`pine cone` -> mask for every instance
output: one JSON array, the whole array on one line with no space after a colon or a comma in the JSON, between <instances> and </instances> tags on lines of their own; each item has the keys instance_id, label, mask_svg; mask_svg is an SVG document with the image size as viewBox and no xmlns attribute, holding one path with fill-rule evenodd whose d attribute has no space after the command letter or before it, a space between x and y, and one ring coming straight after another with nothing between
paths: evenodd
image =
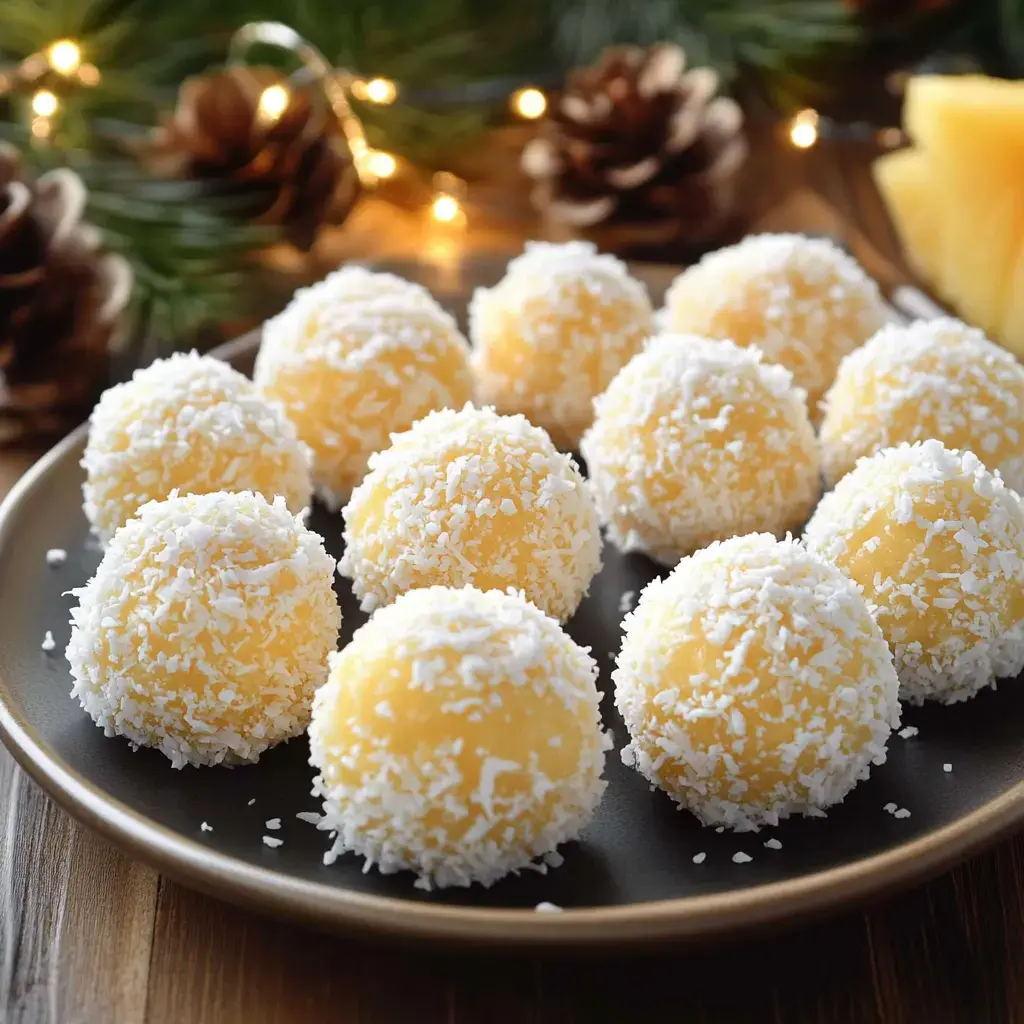
<instances>
[{"instance_id":1,"label":"pine cone","mask_svg":"<svg viewBox=\"0 0 1024 1024\"><path fill-rule=\"evenodd\" d=\"M607 49L595 66L572 73L560 101L523 153L523 170L536 181L533 204L557 225L593 235L606 247L618 249L678 242L694 245L706 244L721 233L735 208L735 177L747 154L742 112L732 98L716 97L719 81L715 71L701 67L686 71L683 49L673 44L657 44L647 49L626 47Z\"/></svg>"},{"instance_id":2,"label":"pine cone","mask_svg":"<svg viewBox=\"0 0 1024 1024\"><path fill-rule=\"evenodd\" d=\"M210 181L226 193L245 196L244 213L262 223L281 224L292 243L308 251L328 217L340 222L358 199L359 183L349 147L324 97L315 90L297 84L272 68L234 66L211 74L187 79L181 87L176 110L157 131L150 160L155 171L171 176ZM278 118L270 117L259 108L264 91L275 84L287 88L288 104Z\"/></svg>"},{"instance_id":3,"label":"pine cone","mask_svg":"<svg viewBox=\"0 0 1024 1024\"><path fill-rule=\"evenodd\" d=\"M117 341L134 284L130 267L120 255L102 252L98 229L82 220L87 190L78 175L67 169L53 170L33 182L23 177L19 152L12 146L0 142L0 440L28 433L48 433L62 430L82 418L107 382L109 352Z\"/></svg>"}]
</instances>

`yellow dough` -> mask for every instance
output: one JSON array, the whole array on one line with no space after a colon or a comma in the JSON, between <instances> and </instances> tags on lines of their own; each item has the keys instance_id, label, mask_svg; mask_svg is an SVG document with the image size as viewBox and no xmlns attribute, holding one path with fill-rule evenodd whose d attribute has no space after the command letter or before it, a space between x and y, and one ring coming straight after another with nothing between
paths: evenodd
<instances>
[{"instance_id":1,"label":"yellow dough","mask_svg":"<svg viewBox=\"0 0 1024 1024\"><path fill-rule=\"evenodd\" d=\"M595 661L552 620L517 594L437 587L410 592L376 614L333 659L329 680L316 695L310 729L311 762L319 772L312 790L325 801L320 828L338 833L325 862L352 851L385 873L411 869L422 888L491 883L576 838L596 809L606 784L601 777L609 741L601 728Z\"/></svg>"},{"instance_id":2,"label":"yellow dough","mask_svg":"<svg viewBox=\"0 0 1024 1024\"><path fill-rule=\"evenodd\" d=\"M999 470L1007 484L1017 490L1024 488L1024 369L1009 352L987 340L981 332L949 317L883 328L871 341L845 358L824 403L825 413L821 429L824 469L830 485L854 468L857 459L899 443L938 439L950 448L973 451L991 470Z\"/></svg>"},{"instance_id":3,"label":"yellow dough","mask_svg":"<svg viewBox=\"0 0 1024 1024\"><path fill-rule=\"evenodd\" d=\"M616 377L595 404L595 421L580 445L599 513L612 541L623 551L643 551L667 565L711 541L749 532L768 531L781 536L804 525L820 495L819 452L803 394L784 368L764 363L759 351L692 336L662 335L655 338Z\"/></svg>"},{"instance_id":4,"label":"yellow dough","mask_svg":"<svg viewBox=\"0 0 1024 1024\"><path fill-rule=\"evenodd\" d=\"M432 410L463 405L474 397L468 346L452 318L421 288L389 274L373 274L360 268L344 268L310 288L299 291L285 311L264 325L263 342L256 362L255 381L265 395L281 403L302 439L314 450L313 483L318 496L330 507L340 507L365 473L369 455L388 446L390 433L401 431Z\"/></svg>"},{"instance_id":5,"label":"yellow dough","mask_svg":"<svg viewBox=\"0 0 1024 1024\"><path fill-rule=\"evenodd\" d=\"M917 703L930 698L946 704L968 699L1000 677L1016 676L1024 667L1024 511L1019 497L983 466L974 454L949 451L936 439L888 449L860 462L821 503L804 535L809 547L847 572L877 607L877 619L894 653L904 699Z\"/></svg>"},{"instance_id":6,"label":"yellow dough","mask_svg":"<svg viewBox=\"0 0 1024 1024\"><path fill-rule=\"evenodd\" d=\"M792 372L796 384L806 391L812 419L817 419L817 404L831 383L841 358L868 339L887 321L887 309L877 286L860 266L830 241L789 234L751 235L736 245L710 253L675 279L666 296L666 330L734 341L739 346L757 346L769 362L781 364Z\"/></svg>"},{"instance_id":7,"label":"yellow dough","mask_svg":"<svg viewBox=\"0 0 1024 1024\"><path fill-rule=\"evenodd\" d=\"M549 432L556 444L564 450L576 450L582 432L592 421L592 399L604 390L616 373L641 347L654 330L652 306L642 284L629 276L624 263L584 242L557 244L529 242L524 253L509 263L506 275L494 289L477 289L470 306L470 331L474 344L474 366L481 400L503 413L520 413Z\"/></svg>"},{"instance_id":8,"label":"yellow dough","mask_svg":"<svg viewBox=\"0 0 1024 1024\"><path fill-rule=\"evenodd\" d=\"M188 493L255 490L270 499L283 494L290 510L297 514L310 504L312 493L309 469L311 454L279 409L260 396L251 382L224 362L192 353L178 354L137 371L131 380L106 390L92 414L82 464L85 469L84 506L87 517L103 543L147 501L164 499L173 491Z\"/></svg>"},{"instance_id":9,"label":"yellow dough","mask_svg":"<svg viewBox=\"0 0 1024 1024\"><path fill-rule=\"evenodd\" d=\"M370 470L344 510L346 548L338 570L352 580L354 592L366 611L388 603L405 591L432 585L473 586L483 590L520 589L546 613L565 620L574 612L600 565L600 534L594 502L572 458L557 452L547 434L521 416L499 416L491 410L467 406L459 412L444 410L427 416L408 431L394 436L392 446L370 458Z\"/></svg>"},{"instance_id":10,"label":"yellow dough","mask_svg":"<svg viewBox=\"0 0 1024 1024\"><path fill-rule=\"evenodd\" d=\"M622 758L705 823L749 831L796 813L820 816L824 809L837 803L885 757L888 735L899 724L898 682L889 650L858 589L837 568L809 554L799 543L759 533L714 544L683 560L667 578L647 585L636 610L625 619L625 637L614 674L615 700L631 737Z\"/></svg>"},{"instance_id":11,"label":"yellow dough","mask_svg":"<svg viewBox=\"0 0 1024 1024\"><path fill-rule=\"evenodd\" d=\"M262 496L244 492L184 496L147 504L115 534L93 579L77 591L67 655L74 681L73 695L105 733L159 749L177 766L254 761L271 745L301 733L308 722L313 693L327 678L327 656L335 648L341 615L332 587L334 565L321 540L288 511L281 497L269 504Z\"/></svg>"}]
</instances>

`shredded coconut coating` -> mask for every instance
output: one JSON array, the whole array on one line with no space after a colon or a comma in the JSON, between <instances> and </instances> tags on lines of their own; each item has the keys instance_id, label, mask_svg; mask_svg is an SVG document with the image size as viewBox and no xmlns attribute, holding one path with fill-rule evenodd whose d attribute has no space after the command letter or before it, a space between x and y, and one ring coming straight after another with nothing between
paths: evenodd
<instances>
[{"instance_id":1,"label":"shredded coconut coating","mask_svg":"<svg viewBox=\"0 0 1024 1024\"><path fill-rule=\"evenodd\" d=\"M706 824L752 831L795 813L817 816L839 801L885 757L889 732L899 724L898 682L889 650L858 588L836 568L808 554L798 542L757 534L715 543L680 562L668 577L647 585L636 610L625 621L625 638L613 677L616 703L631 737L621 757Z\"/></svg>"},{"instance_id":2,"label":"shredded coconut coating","mask_svg":"<svg viewBox=\"0 0 1024 1024\"><path fill-rule=\"evenodd\" d=\"M173 490L183 494L254 490L270 499L283 494L290 510L297 514L309 506L312 494L309 466L313 456L279 408L261 396L249 380L222 361L194 353L177 354L135 372L131 380L106 390L91 415L88 439L82 462L87 475L83 490L85 514L103 544L146 502L165 499Z\"/></svg>"},{"instance_id":3,"label":"shredded coconut coating","mask_svg":"<svg viewBox=\"0 0 1024 1024\"><path fill-rule=\"evenodd\" d=\"M411 592L375 615L332 660L329 681L316 694L309 733L312 765L318 770L312 793L324 799L324 815L317 828L337 834L324 863L351 851L382 872L415 871L420 888L490 884L529 865L545 871L547 863L532 863L578 835L595 811L606 785L601 776L610 740L601 728L596 662L521 594L436 587Z\"/></svg>"},{"instance_id":4,"label":"shredded coconut coating","mask_svg":"<svg viewBox=\"0 0 1024 1024\"><path fill-rule=\"evenodd\" d=\"M72 633L66 652L74 682L72 694L105 733L161 750L176 766L256 761L268 747L301 733L308 722L313 693L327 676L327 654L335 649L341 616L332 586L335 565L319 538L291 514L280 496L270 504L260 495L246 492L184 496L147 504L115 534L93 579L73 592L80 604L72 610Z\"/></svg>"},{"instance_id":5,"label":"shredded coconut coating","mask_svg":"<svg viewBox=\"0 0 1024 1024\"><path fill-rule=\"evenodd\" d=\"M887 325L864 346L845 357L825 401L821 435L824 469L830 485L852 470L857 460L887 447L935 438L951 449L972 451L989 469L1000 472L1008 485L1019 492L1024 491L1024 368L1011 353L987 340L982 332L950 317L916 322L906 326Z\"/></svg>"},{"instance_id":6,"label":"shredded coconut coating","mask_svg":"<svg viewBox=\"0 0 1024 1024\"><path fill-rule=\"evenodd\" d=\"M388 274L373 274L360 268L345 268L308 289L298 291L287 309L264 325L263 342L256 361L255 380L265 395L282 403L301 437L314 451L313 482L318 496L331 508L340 507L366 472L368 455L387 446L390 433L404 430L431 410L461 406L474 397L468 345L453 320L422 288Z\"/></svg>"},{"instance_id":7,"label":"shredded coconut coating","mask_svg":"<svg viewBox=\"0 0 1024 1024\"><path fill-rule=\"evenodd\" d=\"M522 413L549 432L556 444L564 450L576 450L582 431L592 422L592 402L654 331L653 311L644 286L628 274L625 264L610 255L598 254L593 244L581 242L559 244L528 242L523 254L510 261L505 278L494 288L476 290L470 304L470 334L474 343L473 364L481 400L503 413Z\"/></svg>"},{"instance_id":8,"label":"shredded coconut coating","mask_svg":"<svg viewBox=\"0 0 1024 1024\"><path fill-rule=\"evenodd\" d=\"M929 698L946 704L966 700L999 678L1017 676L1024 667L1024 508L1019 497L983 465L974 453L947 450L938 439L887 449L862 461L823 499L807 528L805 540L811 550L834 562L862 588L895 655L903 700L918 704Z\"/></svg>"},{"instance_id":9,"label":"shredded coconut coating","mask_svg":"<svg viewBox=\"0 0 1024 1024\"><path fill-rule=\"evenodd\" d=\"M797 384L807 392L812 419L817 419L818 402L833 380L841 358L867 340L887 322L887 308L876 284L853 259L830 241L793 234L766 234L749 236L736 245L708 254L678 277L666 294L667 329L732 341L761 349L769 362L781 364L791 371Z\"/></svg>"},{"instance_id":10,"label":"shredded coconut coating","mask_svg":"<svg viewBox=\"0 0 1024 1024\"><path fill-rule=\"evenodd\" d=\"M563 620L573 615L600 566L600 532L593 500L572 458L557 452L547 434L521 416L504 416L468 405L459 412L445 410L428 415L407 432L393 435L391 447L370 457L370 471L344 508L345 551L338 570L350 580L363 609L370 612L406 591L431 585L472 586L485 590L520 589L546 613Z\"/></svg>"},{"instance_id":11,"label":"shredded coconut coating","mask_svg":"<svg viewBox=\"0 0 1024 1024\"><path fill-rule=\"evenodd\" d=\"M745 533L766 531L781 536L804 525L820 495L819 452L802 390L793 387L791 374L785 368L764 363L760 352L727 342L680 335L659 335L619 373L595 403L595 422L580 443L601 521L613 543L623 551L641 551L668 565L683 556L714 541Z\"/></svg>"}]
</instances>

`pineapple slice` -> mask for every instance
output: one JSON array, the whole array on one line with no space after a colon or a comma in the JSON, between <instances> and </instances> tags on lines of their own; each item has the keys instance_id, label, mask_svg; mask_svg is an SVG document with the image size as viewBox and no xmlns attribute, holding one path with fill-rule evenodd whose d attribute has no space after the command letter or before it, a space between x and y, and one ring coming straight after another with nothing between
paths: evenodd
<instances>
[{"instance_id":1,"label":"pineapple slice","mask_svg":"<svg viewBox=\"0 0 1024 1024\"><path fill-rule=\"evenodd\" d=\"M998 328L995 333L996 338L1019 358L1024 360L1024 248L1022 248L1017 257L1010 275L1006 308Z\"/></svg>"},{"instance_id":2,"label":"pineapple slice","mask_svg":"<svg viewBox=\"0 0 1024 1024\"><path fill-rule=\"evenodd\" d=\"M931 170L926 154L919 149L908 148L878 157L872 167L874 179L889 211L909 264L925 281L934 282L939 262L941 224L931 185Z\"/></svg>"},{"instance_id":3,"label":"pineapple slice","mask_svg":"<svg viewBox=\"0 0 1024 1024\"><path fill-rule=\"evenodd\" d=\"M1024 84L975 76L922 76L909 81L903 120L909 133L927 154L933 196L942 198L940 240L934 283L939 294L956 306L963 316L989 332L997 334L1006 320L1013 274L1024 236Z\"/></svg>"}]
</instances>

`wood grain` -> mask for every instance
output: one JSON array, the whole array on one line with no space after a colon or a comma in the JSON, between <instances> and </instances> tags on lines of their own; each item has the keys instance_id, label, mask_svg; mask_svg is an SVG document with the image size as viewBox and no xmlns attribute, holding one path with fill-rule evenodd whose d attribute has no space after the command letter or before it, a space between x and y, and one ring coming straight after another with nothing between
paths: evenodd
<instances>
[{"instance_id":1,"label":"wood grain","mask_svg":"<svg viewBox=\"0 0 1024 1024\"><path fill-rule=\"evenodd\" d=\"M61 814L0 750L0 1023L5 1024L316 1024L618 1024L634 1021L721 1024L1024 1024L1024 841L1019 837L917 889L862 910L766 936L750 934L739 941L582 959L480 956L421 947L383 947L359 938L328 937L258 916L185 889L132 863ZM768 137L758 142L758 193L750 215L759 220L783 197L809 187L822 196L851 231L845 241L861 256L869 245L886 265L902 271L891 228L866 172L870 146L843 142L802 152L776 146ZM0 491L6 490L35 455L27 451L0 454ZM480 244L493 248L494 231Z\"/></svg>"}]
</instances>

